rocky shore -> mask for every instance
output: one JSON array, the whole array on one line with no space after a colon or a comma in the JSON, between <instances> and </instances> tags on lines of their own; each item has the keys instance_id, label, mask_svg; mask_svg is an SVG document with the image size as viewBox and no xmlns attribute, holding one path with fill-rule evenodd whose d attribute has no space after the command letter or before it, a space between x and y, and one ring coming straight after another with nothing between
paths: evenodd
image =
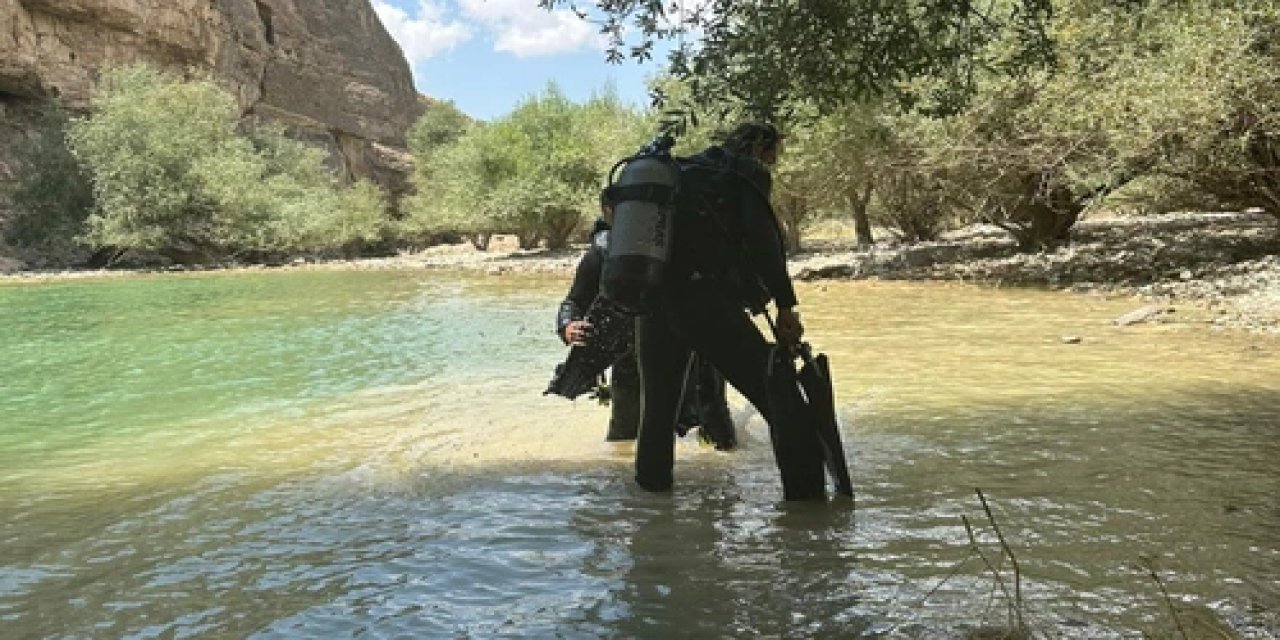
<instances>
[{"instance_id":1,"label":"rocky shore","mask_svg":"<svg viewBox=\"0 0 1280 640\"><path fill-rule=\"evenodd\" d=\"M976 226L952 232L935 242L904 245L885 239L869 250L856 250L843 233L836 239L813 238L805 241L811 248L793 257L789 268L797 280L861 279L959 281L992 286L1035 286L1094 295L1135 298L1135 311L1116 320L1120 323L1171 322L1187 315L1174 313L1190 306L1207 313L1211 327L1280 335L1280 225L1274 216L1254 213L1185 213L1135 217L1096 218L1078 223L1070 246L1039 253L1019 253L1009 235L996 227ZM494 275L537 272L570 275L578 262L582 248L560 251L520 250L498 238L487 251L481 252L466 244L436 246L422 251L383 258L320 262L297 261L284 267L229 267L243 269L434 269L475 271ZM44 272L16 271L1 277L13 279L37 279L115 276L137 272L106 271Z\"/></svg>"},{"instance_id":2,"label":"rocky shore","mask_svg":"<svg viewBox=\"0 0 1280 640\"><path fill-rule=\"evenodd\" d=\"M1176 321L1178 308L1194 307L1207 313L1211 326L1280 335L1280 225L1274 216L1248 213L1186 213L1149 216L1101 218L1079 222L1071 245L1049 252L1019 253L1009 234L995 227L977 226L953 232L935 242L904 245L885 240L869 250L855 250L848 240L807 240L812 248L793 257L789 268L797 280L863 279L960 281L991 286L1038 286L1087 294L1135 298L1135 311L1116 320L1120 323ZM480 252L463 245L432 248L421 253L386 259L383 265L480 270L489 273L541 271L572 273L580 252L525 252L509 249Z\"/></svg>"},{"instance_id":3,"label":"rocky shore","mask_svg":"<svg viewBox=\"0 0 1280 640\"><path fill-rule=\"evenodd\" d=\"M1053 251L1020 254L1006 232L994 227L973 227L951 234L937 242L855 252L817 253L800 256L792 270L798 279L861 278L924 280L954 280L1000 286L1035 286L1098 295L1134 297L1142 305L1117 322L1173 322L1175 310L1190 306L1206 311L1213 327L1239 329L1280 335L1280 225L1275 217L1266 214L1230 213L1179 214L1086 220L1077 225L1070 245Z\"/></svg>"}]
</instances>

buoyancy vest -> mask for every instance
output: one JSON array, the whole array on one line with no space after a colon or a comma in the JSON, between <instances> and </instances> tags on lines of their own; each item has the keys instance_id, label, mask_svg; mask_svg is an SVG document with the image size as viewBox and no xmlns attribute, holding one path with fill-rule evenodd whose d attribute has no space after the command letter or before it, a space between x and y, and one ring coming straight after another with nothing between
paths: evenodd
<instances>
[{"instance_id":1,"label":"buoyancy vest","mask_svg":"<svg viewBox=\"0 0 1280 640\"><path fill-rule=\"evenodd\" d=\"M755 159L733 155L719 147L711 147L698 155L680 159L681 185L677 206L673 272L682 276L710 278L726 290L726 294L742 303L745 308L755 312L763 310L771 296L756 273L750 249L748 222L744 214L748 198L760 199L755 205L767 208L770 179L767 169Z\"/></svg>"}]
</instances>

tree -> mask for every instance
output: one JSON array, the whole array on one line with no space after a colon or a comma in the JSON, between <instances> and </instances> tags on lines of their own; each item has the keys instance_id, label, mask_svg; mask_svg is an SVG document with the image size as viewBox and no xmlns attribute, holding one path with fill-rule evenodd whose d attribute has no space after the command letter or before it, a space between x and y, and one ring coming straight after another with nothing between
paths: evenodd
<instances>
[{"instance_id":1,"label":"tree","mask_svg":"<svg viewBox=\"0 0 1280 640\"><path fill-rule=\"evenodd\" d=\"M416 156L428 155L438 149L454 143L465 134L468 129L475 124L474 120L457 108L453 101L424 98L425 108L422 114L411 127L407 135L409 150Z\"/></svg>"},{"instance_id":2,"label":"tree","mask_svg":"<svg viewBox=\"0 0 1280 640\"><path fill-rule=\"evenodd\" d=\"M788 163L802 161L815 173L827 177L821 185L814 184L813 197L828 207L845 211L854 224L856 245L865 248L873 244L869 210L874 192L888 165L896 160L894 149L899 143L890 124L896 106L887 101L871 101L863 103L846 105L822 117L802 119L788 139L784 158Z\"/></svg>"},{"instance_id":3,"label":"tree","mask_svg":"<svg viewBox=\"0 0 1280 640\"><path fill-rule=\"evenodd\" d=\"M258 257L289 252L349 249L382 235L381 211L372 214L366 186L358 186L355 194L340 190L324 164L325 152L288 138L281 126L242 121L233 97L208 80L180 81L142 65L107 71L88 116L71 124L69 136L72 150L92 177L96 207L87 222L84 238L95 246L156 252L178 262L199 262L226 257Z\"/></svg>"},{"instance_id":4,"label":"tree","mask_svg":"<svg viewBox=\"0 0 1280 640\"><path fill-rule=\"evenodd\" d=\"M831 196L838 191L836 184L839 174L824 162L823 152L828 141L820 136L812 129L801 129L786 137L785 148L773 170L773 197L775 213L779 219L786 245L790 252L799 252L802 247L802 231L805 224L810 221L821 207L831 204Z\"/></svg>"},{"instance_id":5,"label":"tree","mask_svg":"<svg viewBox=\"0 0 1280 640\"><path fill-rule=\"evenodd\" d=\"M1233 209L1259 208L1280 219L1280 8L1273 3L1227 4L1223 6L1190 5L1170 13L1151 30L1145 66L1146 87L1160 87L1156 94L1141 100L1131 96L1126 105L1139 131L1161 131L1154 170L1190 187L1193 195L1208 195L1219 207Z\"/></svg>"},{"instance_id":6,"label":"tree","mask_svg":"<svg viewBox=\"0 0 1280 640\"><path fill-rule=\"evenodd\" d=\"M902 82L925 74L946 80L936 97L948 96L942 106L953 107L970 94L972 74L981 62L977 55L987 43L999 36L1020 43L1016 53L1002 60L1003 71L1012 73L1051 61L1052 49L1043 29L1052 14L1052 0L1005 0L988 3L946 0L775 1L765 0L708 0L690 8L657 1L596 0L590 13L577 9L572 0L538 0L547 10L569 4L585 19L595 20L610 39L606 55L610 61L651 59L657 40L676 41L668 62L669 73L690 83L694 103L716 107L732 99L766 115L783 111L790 105L814 105L823 111L878 95L896 95L908 101L916 98ZM1114 0L1118 4L1134 4L1133 0Z\"/></svg>"},{"instance_id":7,"label":"tree","mask_svg":"<svg viewBox=\"0 0 1280 640\"><path fill-rule=\"evenodd\" d=\"M1195 202L1210 194L1223 206L1238 208L1256 206L1280 213L1280 127L1280 70L1275 35L1280 32L1280 7L1253 2L1157 3L1119 9L1106 0L1061 1L1051 33L1057 43L1058 63L1054 69L1017 78L994 78L957 121L958 147L965 150L952 165L965 179L977 216L1008 229L1025 249L1050 248L1068 240L1071 228L1088 208L1102 206L1110 195L1135 180L1157 173L1177 178L1164 186L1185 185L1194 190L1175 198L1163 193L1163 203Z\"/></svg>"},{"instance_id":8,"label":"tree","mask_svg":"<svg viewBox=\"0 0 1280 640\"><path fill-rule=\"evenodd\" d=\"M638 147L644 134L640 117L624 106L609 89L581 104L574 104L553 84L542 92L523 101L510 114L468 131L452 145L442 148L435 157L424 159L424 171L418 173L418 195L411 200L408 225L421 231L453 231L469 235L477 246L482 248L493 233L515 234L523 248L531 248L544 240L550 249L564 247L589 216L597 214L598 194L614 161Z\"/></svg>"},{"instance_id":9,"label":"tree","mask_svg":"<svg viewBox=\"0 0 1280 640\"><path fill-rule=\"evenodd\" d=\"M1164 5L1120 7L1109 0L1059 1L1048 32L1056 44L1057 65L1016 77L981 73L976 92L964 109L943 119L941 135L933 136L929 153L947 202L954 202L968 214L968 220L995 224L1009 231L1023 250L1049 249L1069 241L1072 227L1089 208L1099 206L1111 193L1151 171L1188 120L1201 121L1191 108L1194 76L1181 70L1177 79L1168 77L1169 27L1182 10ZM984 56L999 61L1017 46L997 39L987 45ZM931 82L926 79L916 83L927 88Z\"/></svg>"}]
</instances>

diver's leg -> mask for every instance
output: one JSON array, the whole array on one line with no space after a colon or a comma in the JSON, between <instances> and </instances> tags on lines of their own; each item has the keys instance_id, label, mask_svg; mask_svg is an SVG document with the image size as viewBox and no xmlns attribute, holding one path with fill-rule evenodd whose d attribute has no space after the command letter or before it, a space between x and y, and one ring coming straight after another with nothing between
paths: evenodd
<instances>
[{"instance_id":1,"label":"diver's leg","mask_svg":"<svg viewBox=\"0 0 1280 640\"><path fill-rule=\"evenodd\" d=\"M686 369L689 361L689 350L685 343L672 333L666 317L659 312L636 319L636 344L642 393L640 426L636 449L636 481L642 488L652 491L669 491L673 484L675 429Z\"/></svg>"},{"instance_id":2,"label":"diver's leg","mask_svg":"<svg viewBox=\"0 0 1280 640\"><path fill-rule=\"evenodd\" d=\"M699 415L701 434L719 450L726 451L736 448L736 430L727 404L725 379L708 360L695 356L697 377L697 407Z\"/></svg>"},{"instance_id":3,"label":"diver's leg","mask_svg":"<svg viewBox=\"0 0 1280 640\"><path fill-rule=\"evenodd\" d=\"M695 356L691 356L690 361L683 374L684 384L682 388L682 393L676 428L678 435L683 437L689 430L701 424L698 409L698 381Z\"/></svg>"},{"instance_id":4,"label":"diver's leg","mask_svg":"<svg viewBox=\"0 0 1280 640\"><path fill-rule=\"evenodd\" d=\"M756 407L768 423L777 465L780 471L785 499L809 499L825 497L825 478L820 444L799 400L798 387L783 395L786 402L775 408L770 401L768 373L772 348L744 311L707 281L698 281L671 298L671 312L675 329L699 355L716 367L732 385ZM788 358L781 366L793 366Z\"/></svg>"},{"instance_id":5,"label":"diver's leg","mask_svg":"<svg viewBox=\"0 0 1280 640\"><path fill-rule=\"evenodd\" d=\"M613 364L611 375L611 415L606 440L611 441L634 440L637 435L640 417L640 384L635 352L629 352Z\"/></svg>"},{"instance_id":6,"label":"diver's leg","mask_svg":"<svg viewBox=\"0 0 1280 640\"><path fill-rule=\"evenodd\" d=\"M670 298L671 316L675 331L696 352L700 359L713 367L768 419L769 409L766 374L770 352L770 346L742 308L726 298L707 281L694 281Z\"/></svg>"}]
</instances>

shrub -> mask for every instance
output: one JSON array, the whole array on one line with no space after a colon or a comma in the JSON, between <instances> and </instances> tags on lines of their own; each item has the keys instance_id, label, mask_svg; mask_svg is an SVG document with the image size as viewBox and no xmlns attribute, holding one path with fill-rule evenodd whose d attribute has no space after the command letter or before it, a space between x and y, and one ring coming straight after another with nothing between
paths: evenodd
<instances>
[{"instance_id":1,"label":"shrub","mask_svg":"<svg viewBox=\"0 0 1280 640\"><path fill-rule=\"evenodd\" d=\"M409 214L401 226L407 233L421 235L453 231L470 236L477 246L484 246L484 239L495 233L515 234L526 249L544 241L551 249L566 245L587 219L597 215L597 195L605 180L605 174L615 161L639 147L640 118L608 91L582 104L572 103L552 84L543 93L525 100L510 114L488 124L472 127L454 143L417 159L423 169L415 174L416 195L408 203Z\"/></svg>"},{"instance_id":2,"label":"shrub","mask_svg":"<svg viewBox=\"0 0 1280 640\"><path fill-rule=\"evenodd\" d=\"M181 262L205 261L210 259L346 249L381 237L382 198L370 192L371 185L359 184L350 191L340 190L325 165L325 152L289 138L279 125L242 121L233 98L208 80L179 81L142 65L108 71L88 117L71 125L71 146L91 174L97 207L88 220L87 240L99 246L155 251Z\"/></svg>"}]
</instances>

